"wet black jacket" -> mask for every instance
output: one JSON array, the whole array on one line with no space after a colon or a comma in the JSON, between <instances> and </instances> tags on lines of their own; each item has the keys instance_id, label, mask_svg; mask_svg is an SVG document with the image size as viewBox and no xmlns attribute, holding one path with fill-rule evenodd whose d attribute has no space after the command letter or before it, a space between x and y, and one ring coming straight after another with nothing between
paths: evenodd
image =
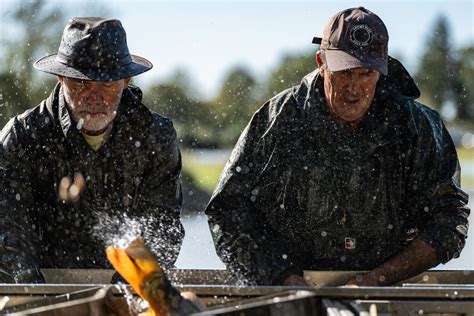
<instances>
[{"instance_id":1,"label":"wet black jacket","mask_svg":"<svg viewBox=\"0 0 474 316\"><path fill-rule=\"evenodd\" d=\"M181 158L172 122L168 119L150 111L141 102L141 91L137 88L129 88L125 90L111 131L98 151L94 151L87 143L69 116L59 83L50 96L36 107L10 120L1 132L0 165L0 270L1 281L12 282L28 282L41 281L41 276L36 273L36 268L109 268L104 247L126 234L141 234L151 243L161 262L168 267L172 266L178 254L183 236L183 230L179 220L179 214L182 198L179 176L181 169ZM58 196L58 185L64 176L72 177L75 172L81 172L86 180L86 186L79 203L62 202Z\"/></svg>"},{"instance_id":2,"label":"wet black jacket","mask_svg":"<svg viewBox=\"0 0 474 316\"><path fill-rule=\"evenodd\" d=\"M464 245L468 227L467 195L460 189L460 169L454 145L438 114L429 108L415 101L419 92L410 76L399 62L391 59L388 76L379 79L374 103L355 131L336 124L330 117L324 96L322 79L316 71L307 75L300 85L282 92L263 105L255 114L241 136L230 157L206 211L219 255L231 270L245 282L262 284L279 283L290 274L302 274L302 270L371 270L400 252L414 236L432 245L443 263L458 256Z\"/></svg>"}]
</instances>

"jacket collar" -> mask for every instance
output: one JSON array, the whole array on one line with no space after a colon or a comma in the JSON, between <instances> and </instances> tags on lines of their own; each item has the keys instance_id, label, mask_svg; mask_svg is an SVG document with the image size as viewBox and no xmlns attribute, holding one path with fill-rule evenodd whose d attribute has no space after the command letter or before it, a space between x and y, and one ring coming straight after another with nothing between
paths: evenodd
<instances>
[{"instance_id":1,"label":"jacket collar","mask_svg":"<svg viewBox=\"0 0 474 316\"><path fill-rule=\"evenodd\" d=\"M58 101L57 99L58 105L58 117L61 128L65 137L67 137L70 130L71 126L72 125L76 126L75 121L73 125L73 122L70 116L65 99L62 87L61 86L59 90Z\"/></svg>"},{"instance_id":2,"label":"jacket collar","mask_svg":"<svg viewBox=\"0 0 474 316\"><path fill-rule=\"evenodd\" d=\"M319 133L323 133L335 140L346 137L351 138L358 139L357 142L368 148L374 148L375 145L381 145L395 141L400 133L400 122L399 107L396 102L401 98L414 99L419 97L420 93L412 78L400 62L393 58L389 58L389 73L381 78L378 83L376 92L373 103L356 130L352 131L346 128L341 126L333 120L329 112L324 94L323 78L320 75L317 69L304 77L299 86L295 87L293 91L293 96L297 102L297 107L301 109L303 113L303 125L306 130L310 129L314 132ZM336 134L342 136L337 138ZM370 137L365 137L370 134Z\"/></svg>"},{"instance_id":3,"label":"jacket collar","mask_svg":"<svg viewBox=\"0 0 474 316\"><path fill-rule=\"evenodd\" d=\"M299 86L294 90L293 94L298 106L304 113L304 119L307 127L316 132L322 129L328 128L328 124L332 121L329 112L327 108L326 101L323 90L323 80L319 73L318 68L312 72L306 75L302 80Z\"/></svg>"}]
</instances>

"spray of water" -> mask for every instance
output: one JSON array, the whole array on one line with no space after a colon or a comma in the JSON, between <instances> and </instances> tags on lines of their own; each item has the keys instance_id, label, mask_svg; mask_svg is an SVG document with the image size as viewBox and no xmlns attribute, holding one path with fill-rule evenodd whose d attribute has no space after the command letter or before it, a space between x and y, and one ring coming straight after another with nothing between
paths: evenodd
<instances>
[{"instance_id":1,"label":"spray of water","mask_svg":"<svg viewBox=\"0 0 474 316\"><path fill-rule=\"evenodd\" d=\"M142 216L135 216L120 212L114 212L110 210L106 212L101 211L100 214L96 214L99 222L92 229L92 234L101 241L106 246L110 246L118 248L124 248L137 237L141 237L145 241L157 258L159 263L166 269L171 268L179 253L181 244L176 241L182 240L182 231L181 233L179 222L174 222L160 212L156 212L152 215Z\"/></svg>"},{"instance_id":2,"label":"spray of water","mask_svg":"<svg viewBox=\"0 0 474 316\"><path fill-rule=\"evenodd\" d=\"M128 286L120 282L114 286L119 290L119 292L124 294L124 297L127 303L129 310L130 315L139 315L145 311L149 308L149 303L143 300L139 297L133 295L129 289Z\"/></svg>"}]
</instances>

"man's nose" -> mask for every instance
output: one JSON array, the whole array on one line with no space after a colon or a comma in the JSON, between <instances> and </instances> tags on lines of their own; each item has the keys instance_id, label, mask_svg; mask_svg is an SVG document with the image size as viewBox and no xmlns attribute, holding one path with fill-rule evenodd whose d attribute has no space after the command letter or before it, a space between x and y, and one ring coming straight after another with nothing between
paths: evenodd
<instances>
[{"instance_id":1,"label":"man's nose","mask_svg":"<svg viewBox=\"0 0 474 316\"><path fill-rule=\"evenodd\" d=\"M351 78L347 86L347 92L352 95L356 95L357 94L358 86L360 86L356 83L353 78Z\"/></svg>"},{"instance_id":2,"label":"man's nose","mask_svg":"<svg viewBox=\"0 0 474 316\"><path fill-rule=\"evenodd\" d=\"M89 84L89 89L92 91L98 91L101 87L102 86L98 83L93 82Z\"/></svg>"},{"instance_id":3,"label":"man's nose","mask_svg":"<svg viewBox=\"0 0 474 316\"><path fill-rule=\"evenodd\" d=\"M88 88L88 97L94 100L97 99L99 99L101 95L101 90L102 92L100 85L93 83L91 83Z\"/></svg>"},{"instance_id":4,"label":"man's nose","mask_svg":"<svg viewBox=\"0 0 474 316\"><path fill-rule=\"evenodd\" d=\"M353 95L357 95L359 94L361 89L360 80L359 76L356 74L352 74L350 77L347 87L348 94L349 93Z\"/></svg>"}]
</instances>

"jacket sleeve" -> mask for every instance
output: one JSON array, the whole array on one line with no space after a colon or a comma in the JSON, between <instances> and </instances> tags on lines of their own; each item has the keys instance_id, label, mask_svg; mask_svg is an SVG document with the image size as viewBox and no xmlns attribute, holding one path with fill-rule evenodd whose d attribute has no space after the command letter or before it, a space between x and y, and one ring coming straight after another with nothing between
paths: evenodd
<instances>
[{"instance_id":1,"label":"jacket sleeve","mask_svg":"<svg viewBox=\"0 0 474 316\"><path fill-rule=\"evenodd\" d=\"M38 267L40 249L38 243L40 239L35 225L36 221L37 208L35 204L34 195L35 186L34 181L35 175L31 169L32 163L28 154L28 150L20 140L22 133L22 125L14 118L6 125L0 134L1 145L0 150L0 270L0 282L13 283L40 283L45 282Z\"/></svg>"},{"instance_id":2,"label":"jacket sleeve","mask_svg":"<svg viewBox=\"0 0 474 316\"><path fill-rule=\"evenodd\" d=\"M217 252L232 274L245 283L250 284L281 284L293 268L288 259L290 253L272 238L274 234L266 221L262 209L255 205L258 193L255 185L267 167L275 148L275 140L279 134L279 130L276 126L283 107L270 100L259 109L241 135L222 173L213 195L206 209L211 231L213 235ZM280 103L285 102L280 99Z\"/></svg>"},{"instance_id":3,"label":"jacket sleeve","mask_svg":"<svg viewBox=\"0 0 474 316\"><path fill-rule=\"evenodd\" d=\"M136 207L139 211L151 216L152 224L154 228L150 234L153 236L147 236L152 241L151 245L161 264L167 269L172 268L179 254L180 249L184 236L184 230L180 221L180 214L182 202L182 194L180 181L181 163L181 156L176 137L176 133L171 121L167 120L163 122L163 118L154 123L155 127L152 138L153 148L150 150L151 160L150 166L142 181L138 205Z\"/></svg>"},{"instance_id":4,"label":"jacket sleeve","mask_svg":"<svg viewBox=\"0 0 474 316\"><path fill-rule=\"evenodd\" d=\"M443 263L458 257L465 244L468 228L468 218L470 211L466 205L468 201L468 196L460 187L460 167L454 144L446 128L436 112L423 107L424 114L417 124L417 134L413 145L410 177L408 182L409 200L408 206L413 207L413 211L417 213L415 217L420 219L420 233L417 238L429 243L435 249L439 261Z\"/></svg>"}]
</instances>

